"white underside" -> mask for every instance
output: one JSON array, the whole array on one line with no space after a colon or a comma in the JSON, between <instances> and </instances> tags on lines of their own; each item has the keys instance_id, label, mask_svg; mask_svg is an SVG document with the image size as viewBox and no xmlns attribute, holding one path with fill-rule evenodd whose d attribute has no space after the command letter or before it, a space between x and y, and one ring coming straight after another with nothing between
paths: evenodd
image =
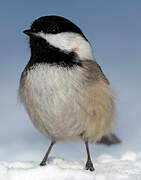
<instances>
[{"instance_id":1,"label":"white underside","mask_svg":"<svg viewBox=\"0 0 141 180\"><path fill-rule=\"evenodd\" d=\"M33 123L44 135L57 140L62 139L60 140L71 139L78 137L82 131L80 124L79 118L76 112L79 111L78 106L76 104L77 99L77 95L74 88L73 89L74 84L72 83L77 83L77 87L80 81L81 76L79 76L79 72L74 75L74 71L67 71L67 69L58 68L52 67L47 66L49 65L41 65L27 73L27 86L24 90L22 101L24 101L27 110Z\"/></svg>"},{"instance_id":2,"label":"white underside","mask_svg":"<svg viewBox=\"0 0 141 180\"><path fill-rule=\"evenodd\" d=\"M39 131L50 139L55 141L76 140L82 140L83 132L90 141L95 141L108 131L111 126L112 121L110 117L111 113L107 107L111 106L106 100L103 102L103 94L104 94L101 89L101 95L99 95L99 87L96 90L95 86L90 93L85 92L85 88L83 84L83 75L82 68L78 67L71 70L68 70L65 68L46 65L39 65L28 72L26 76L24 81L24 85L20 87L19 92L21 101L24 105L34 125ZM102 96L98 99L94 97L94 93L97 96ZM80 91L84 92L82 96ZM102 86L100 88L106 90ZM98 105L102 103L104 104ZM109 95L109 88L108 93ZM95 100L95 105L94 101Z\"/></svg>"}]
</instances>

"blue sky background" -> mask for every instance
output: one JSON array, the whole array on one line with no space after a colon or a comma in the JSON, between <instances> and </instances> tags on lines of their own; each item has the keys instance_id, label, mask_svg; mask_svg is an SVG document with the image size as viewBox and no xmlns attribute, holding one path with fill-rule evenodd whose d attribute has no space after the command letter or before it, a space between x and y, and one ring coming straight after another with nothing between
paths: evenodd
<instances>
[{"instance_id":1,"label":"blue sky background","mask_svg":"<svg viewBox=\"0 0 141 180\"><path fill-rule=\"evenodd\" d=\"M141 64L141 0L117 0L91 0L93 1L72 0L68 1L64 0L59 1L55 0L47 1L49 0L36 1L30 0L13 0L15 1L2 0L0 4L0 85L0 113L1 117L0 134L0 160L35 160L39 161L47 149L49 141L44 138L38 131L34 129L28 117L23 108L17 100L17 94L20 75L24 68L30 57L30 52L28 46L28 38L21 32L25 29L29 28L33 20L41 16L48 15L58 15L66 17L78 25L92 44L94 55L112 84L117 96L117 123L115 130L118 135L123 141L122 145L114 147L111 147L117 156L119 149L123 151L126 149L137 151L140 149L141 126L141 82L141 70L140 72ZM68 143L66 144L59 144L54 148L53 153L54 156L62 156L60 157L83 159L82 153L85 153L85 149L81 150L82 143ZM96 156L103 152L109 152L109 148L103 148L103 146L97 146L91 145L93 155Z\"/></svg>"}]
</instances>

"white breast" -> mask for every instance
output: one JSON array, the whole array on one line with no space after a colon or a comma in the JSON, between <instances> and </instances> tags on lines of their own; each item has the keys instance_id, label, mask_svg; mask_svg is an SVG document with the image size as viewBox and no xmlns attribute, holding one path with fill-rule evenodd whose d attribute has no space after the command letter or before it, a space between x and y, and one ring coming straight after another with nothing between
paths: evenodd
<instances>
[{"instance_id":1,"label":"white breast","mask_svg":"<svg viewBox=\"0 0 141 180\"><path fill-rule=\"evenodd\" d=\"M24 86L19 90L20 94L20 98L26 109L32 121L36 128L40 130L43 134L51 139L57 139L61 140L70 139L74 139L80 135L82 131L82 127L80 125L80 119L77 112L81 111L80 110L77 104L77 96L78 92L82 87L81 75L81 71L77 66L77 72L76 69L68 70L65 68L46 65L38 65L28 72L24 81Z\"/></svg>"},{"instance_id":2,"label":"white breast","mask_svg":"<svg viewBox=\"0 0 141 180\"><path fill-rule=\"evenodd\" d=\"M89 72L89 71L78 66L74 68L68 70L67 68L52 66L45 64L34 66L31 70L24 74L20 84L19 93L21 101L24 105L35 127L43 134L49 138L53 141L78 140L87 139L92 142L97 140L103 135L110 131L114 120L114 101L112 91L109 85L104 82L106 81L94 81L91 76L89 80L86 78Z\"/></svg>"}]
</instances>

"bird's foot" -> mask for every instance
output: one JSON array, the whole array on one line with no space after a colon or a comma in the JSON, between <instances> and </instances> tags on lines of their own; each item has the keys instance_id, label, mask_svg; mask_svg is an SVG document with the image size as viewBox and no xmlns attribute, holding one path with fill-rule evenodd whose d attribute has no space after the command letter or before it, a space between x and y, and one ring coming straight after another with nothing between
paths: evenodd
<instances>
[{"instance_id":1,"label":"bird's foot","mask_svg":"<svg viewBox=\"0 0 141 180\"><path fill-rule=\"evenodd\" d=\"M40 164L40 166L45 166L46 164L46 162L42 161Z\"/></svg>"},{"instance_id":2,"label":"bird's foot","mask_svg":"<svg viewBox=\"0 0 141 180\"><path fill-rule=\"evenodd\" d=\"M88 160L85 167L86 170L94 171L95 170L93 166L93 162L92 164L91 160Z\"/></svg>"}]
</instances>

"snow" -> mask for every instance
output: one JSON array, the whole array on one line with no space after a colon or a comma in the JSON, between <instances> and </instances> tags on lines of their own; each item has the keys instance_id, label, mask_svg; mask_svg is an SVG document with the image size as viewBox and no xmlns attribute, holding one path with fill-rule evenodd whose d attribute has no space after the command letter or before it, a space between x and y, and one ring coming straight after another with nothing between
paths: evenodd
<instances>
[{"instance_id":1,"label":"snow","mask_svg":"<svg viewBox=\"0 0 141 180\"><path fill-rule=\"evenodd\" d=\"M11 162L1 161L0 164L0 180L46 180L44 179L51 180L114 180L140 180L141 178L141 157L136 155L136 153L132 152L127 152L119 158L118 159L113 157L109 155L102 155L98 157L95 161L94 165L96 170L92 172L85 170L85 164L84 162L72 161L67 161L60 158L56 158L56 157L49 158L48 163L46 166L42 167L39 166L39 163L31 162Z\"/></svg>"}]
</instances>

